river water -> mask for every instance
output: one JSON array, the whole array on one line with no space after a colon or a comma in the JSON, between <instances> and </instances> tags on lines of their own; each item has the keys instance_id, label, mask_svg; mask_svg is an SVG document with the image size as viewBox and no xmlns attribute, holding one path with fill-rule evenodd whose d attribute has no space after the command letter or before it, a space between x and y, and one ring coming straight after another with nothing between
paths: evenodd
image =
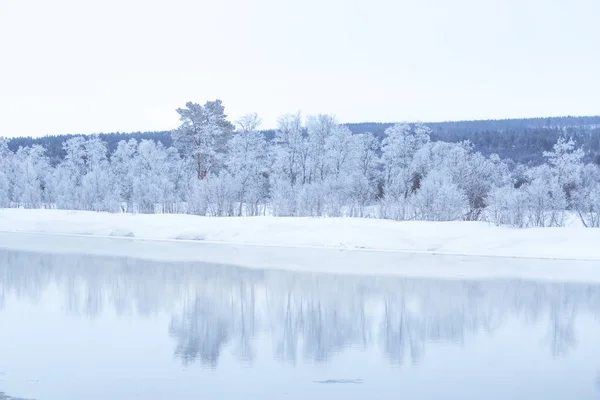
<instances>
[{"instance_id":1,"label":"river water","mask_svg":"<svg viewBox=\"0 0 600 400\"><path fill-rule=\"evenodd\" d=\"M121 257L34 253L0 249L0 393L0 397L46 400L195 399L451 399L600 399L600 284L512 279L451 279L345 275L252 268L193 262L157 262Z\"/></svg>"}]
</instances>

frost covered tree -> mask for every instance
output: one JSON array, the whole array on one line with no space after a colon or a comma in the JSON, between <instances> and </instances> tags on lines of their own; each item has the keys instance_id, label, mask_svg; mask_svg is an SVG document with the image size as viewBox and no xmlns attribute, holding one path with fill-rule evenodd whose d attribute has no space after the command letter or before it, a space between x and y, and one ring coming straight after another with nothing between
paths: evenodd
<instances>
[{"instance_id":1,"label":"frost covered tree","mask_svg":"<svg viewBox=\"0 0 600 400\"><path fill-rule=\"evenodd\" d=\"M234 216L239 208L237 207L236 200L239 186L239 179L226 170L222 170L219 174L212 177L205 182L205 188L204 188L207 200L207 209L209 214L215 216Z\"/></svg>"},{"instance_id":2,"label":"frost covered tree","mask_svg":"<svg viewBox=\"0 0 600 400\"><path fill-rule=\"evenodd\" d=\"M303 133L304 129L302 122L301 114L287 114L278 119L278 126L272 147L273 167L272 174L279 179L287 181L292 187L298 183L302 184L308 182L309 172L308 159L309 149Z\"/></svg>"},{"instance_id":3,"label":"frost covered tree","mask_svg":"<svg viewBox=\"0 0 600 400\"><path fill-rule=\"evenodd\" d=\"M47 183L47 173L49 169L49 162L45 154L45 149L37 144L31 147L19 148L14 156L13 177L13 201L21 207L28 208L43 208L46 204L46 199L45 190Z\"/></svg>"},{"instance_id":4,"label":"frost covered tree","mask_svg":"<svg viewBox=\"0 0 600 400\"><path fill-rule=\"evenodd\" d=\"M10 182L9 177L9 173L12 168L13 160L13 153L9 150L8 145L8 140L0 138L0 207L9 207L11 202Z\"/></svg>"},{"instance_id":5,"label":"frost covered tree","mask_svg":"<svg viewBox=\"0 0 600 400\"><path fill-rule=\"evenodd\" d=\"M575 208L580 219L585 227L596 228L600 228L600 184L596 182L593 186L581 188L576 192L574 198Z\"/></svg>"},{"instance_id":6,"label":"frost covered tree","mask_svg":"<svg viewBox=\"0 0 600 400\"><path fill-rule=\"evenodd\" d=\"M572 194L572 204L584 226L597 228L600 227L600 166L589 164L581 168L580 181L580 185Z\"/></svg>"},{"instance_id":7,"label":"frost covered tree","mask_svg":"<svg viewBox=\"0 0 600 400\"><path fill-rule=\"evenodd\" d=\"M430 142L421 148L415 155L416 170L419 177L425 176L432 171L443 171L451 177L453 183L459 187L468 198L469 206L464 216L468 220L478 220L487 205L487 197L492 188L506 183L508 167L497 158L487 158L479 153L474 153L472 144L468 142L451 143L445 142Z\"/></svg>"},{"instance_id":8,"label":"frost covered tree","mask_svg":"<svg viewBox=\"0 0 600 400\"><path fill-rule=\"evenodd\" d=\"M408 211L409 198L418 188L421 177L417 172L414 158L418 151L430 141L429 129L421 125L416 125L413 130L409 124L397 124L385 130L385 136L382 142L381 150L382 154L381 159L383 167L383 196L381 213L383 217L402 220L409 217Z\"/></svg>"},{"instance_id":9,"label":"frost covered tree","mask_svg":"<svg viewBox=\"0 0 600 400\"><path fill-rule=\"evenodd\" d=\"M367 216L367 206L375 202L380 174L379 168L380 164L378 153L379 149L379 142L371 133L353 134L351 145L354 153L351 159L351 166L347 178L347 191L349 210L349 215L355 217L363 217Z\"/></svg>"},{"instance_id":10,"label":"frost covered tree","mask_svg":"<svg viewBox=\"0 0 600 400\"><path fill-rule=\"evenodd\" d=\"M553 147L553 151L543 153L554 173L558 182L564 190L566 198L570 203L572 196L572 192L576 190L580 183L580 175L583 164L582 160L585 154L581 148L577 148L574 139L567 140L561 136Z\"/></svg>"},{"instance_id":11,"label":"frost covered tree","mask_svg":"<svg viewBox=\"0 0 600 400\"><path fill-rule=\"evenodd\" d=\"M519 188L515 188L514 185L506 185L501 187L497 187L492 190L489 196L488 203L488 208L489 218L498 225L507 225L520 228L526 227L528 224L527 220L528 208L528 199L524 190Z\"/></svg>"},{"instance_id":12,"label":"frost covered tree","mask_svg":"<svg viewBox=\"0 0 600 400\"><path fill-rule=\"evenodd\" d=\"M148 140L142 140L137 147L134 157L133 164L133 171L136 177L133 181L132 194L133 203L137 206L139 212L146 213L160 212L170 211L175 208L178 201L178 195L175 189L176 179L175 173L176 173L179 156L174 148L167 149L160 143Z\"/></svg>"},{"instance_id":13,"label":"frost covered tree","mask_svg":"<svg viewBox=\"0 0 600 400\"><path fill-rule=\"evenodd\" d=\"M232 176L236 177L236 201L238 205L237 215L241 216L244 212L244 206L247 215L258 215L260 202L265 202L268 195L268 174L269 168L268 149L265 135L258 130L262 119L256 114L252 114L242 117L238 122L239 130L235 132L229 144L229 151L226 163L228 169Z\"/></svg>"},{"instance_id":14,"label":"frost covered tree","mask_svg":"<svg viewBox=\"0 0 600 400\"><path fill-rule=\"evenodd\" d=\"M502 164L496 164L479 153L469 153L463 169L456 169L453 180L461 190L463 190L468 200L468 211L465 217L468 220L479 220L484 210L488 206L487 199L489 194L493 187L502 182L503 175L497 175L498 168L503 168Z\"/></svg>"},{"instance_id":15,"label":"frost covered tree","mask_svg":"<svg viewBox=\"0 0 600 400\"><path fill-rule=\"evenodd\" d=\"M468 199L464 192L453 182L451 177L442 171L431 171L422 181L419 189L414 197L414 202L415 212L418 219L434 221L444 221L459 220L463 218L468 209L469 205Z\"/></svg>"},{"instance_id":16,"label":"frost covered tree","mask_svg":"<svg viewBox=\"0 0 600 400\"><path fill-rule=\"evenodd\" d=\"M300 115L286 115L279 119L279 127L271 148L272 166L270 173L270 195L275 215L325 215L334 216L363 214L366 203L373 198L375 181L377 173L377 142L372 135L353 135L347 127L337 123L333 117L326 115L308 116L306 130L303 126Z\"/></svg>"},{"instance_id":17,"label":"frost covered tree","mask_svg":"<svg viewBox=\"0 0 600 400\"><path fill-rule=\"evenodd\" d=\"M582 162L584 152L577 148L574 141L559 138L551 152L544 152L544 156L549 163L525 170L518 187L508 186L494 190L489 209L493 219L500 224L507 223L517 227L531 226L535 227L564 226L566 219L566 209L572 208L577 210L584 224L594 225L597 207L592 199L594 198L594 174L584 173L586 169ZM595 171L591 169L586 171Z\"/></svg>"},{"instance_id":18,"label":"frost covered tree","mask_svg":"<svg viewBox=\"0 0 600 400\"><path fill-rule=\"evenodd\" d=\"M358 167L359 157L357 143L353 136L352 132L345 126L339 125L335 125L331 130L325 141L325 172L324 177L321 183L324 197L324 203L325 213L330 216L342 216L345 212L344 208L348 205L351 196L352 184L357 182L352 178L358 171Z\"/></svg>"},{"instance_id":19,"label":"frost covered tree","mask_svg":"<svg viewBox=\"0 0 600 400\"><path fill-rule=\"evenodd\" d=\"M56 207L70 209L79 209L99 211L116 211L120 209L118 199L115 195L117 191L113 188L116 184L114 179L111 175L106 144L97 137L76 137L66 141L63 146L66 153L65 159L57 167L53 172L51 183L52 189L49 195Z\"/></svg>"},{"instance_id":20,"label":"frost covered tree","mask_svg":"<svg viewBox=\"0 0 600 400\"><path fill-rule=\"evenodd\" d=\"M351 176L357 168L357 150L352 134L348 128L337 124L333 118L329 116L322 115L309 117L309 127L304 148L308 149L308 176L303 180L303 184L298 188L296 203L298 215L331 216L342 216L348 203L351 180Z\"/></svg>"},{"instance_id":21,"label":"frost covered tree","mask_svg":"<svg viewBox=\"0 0 600 400\"><path fill-rule=\"evenodd\" d=\"M547 165L542 165L531 169L527 173L529 181L521 187L525 191L527 200L527 220L529 226L540 227L564 226L565 222L565 211L567 207L567 199L560 181L551 168Z\"/></svg>"},{"instance_id":22,"label":"frost covered tree","mask_svg":"<svg viewBox=\"0 0 600 400\"><path fill-rule=\"evenodd\" d=\"M553 227L564 226L566 222L567 199L563 188L553 170L549 165L542 165L528 169L525 173L525 182L517 187L513 184L507 185L493 189L489 198L488 213L490 218L497 224L505 224L517 227Z\"/></svg>"},{"instance_id":23,"label":"frost covered tree","mask_svg":"<svg viewBox=\"0 0 600 400\"><path fill-rule=\"evenodd\" d=\"M329 136L326 137L324 145L324 154L325 158L324 165L324 178L330 176L337 178L342 175L351 173L357 166L357 143L354 139L352 132L346 126L336 125L330 132Z\"/></svg>"},{"instance_id":24,"label":"frost covered tree","mask_svg":"<svg viewBox=\"0 0 600 400\"><path fill-rule=\"evenodd\" d=\"M373 184L375 184L380 174L379 172L380 160L378 153L380 149L380 144L373 134L369 132L354 135L355 146L357 153L358 170L359 174L367 178Z\"/></svg>"},{"instance_id":25,"label":"frost covered tree","mask_svg":"<svg viewBox=\"0 0 600 400\"><path fill-rule=\"evenodd\" d=\"M304 131L300 114L288 114L279 118L277 131L270 149L270 154L272 166L270 174L270 194L274 215L294 215L297 209L296 198L298 186L307 182L309 173L308 160L308 145L303 133Z\"/></svg>"},{"instance_id":26,"label":"frost covered tree","mask_svg":"<svg viewBox=\"0 0 600 400\"><path fill-rule=\"evenodd\" d=\"M170 213L179 211L188 188L183 182L189 178L183 173L184 165L176 149L172 147L166 148L162 143L149 140L142 140L139 144L134 140L120 142L110 158L110 168L115 184L113 188L116 198L122 203L122 208L131 212L151 213L156 212Z\"/></svg>"},{"instance_id":27,"label":"frost covered tree","mask_svg":"<svg viewBox=\"0 0 600 400\"><path fill-rule=\"evenodd\" d=\"M307 120L306 131L307 131L308 151L310 167L310 173L307 183L316 182L321 182L325 180L328 174L328 168L330 164L327 158L327 147L331 141L330 139L339 128L337 122L332 116L323 114L315 116L309 116Z\"/></svg>"},{"instance_id":28,"label":"frost covered tree","mask_svg":"<svg viewBox=\"0 0 600 400\"><path fill-rule=\"evenodd\" d=\"M85 159L85 138L81 137L75 137L64 142L62 148L67 153L62 162L57 166L53 172L50 197L52 201L58 208L67 209L84 209L79 198L81 183L86 172Z\"/></svg>"},{"instance_id":29,"label":"frost covered tree","mask_svg":"<svg viewBox=\"0 0 600 400\"><path fill-rule=\"evenodd\" d=\"M131 139L128 141L120 141L110 158L110 165L111 173L115 182L114 191L121 203L121 210L131 212L135 210L134 205L133 190L136 177L136 171L134 167L134 160L136 156L138 145L137 140Z\"/></svg>"},{"instance_id":30,"label":"frost covered tree","mask_svg":"<svg viewBox=\"0 0 600 400\"><path fill-rule=\"evenodd\" d=\"M193 160L195 170L198 179L203 179L211 173L216 173L222 164L228 141L234 129L233 124L227 120L221 100L207 101L204 106L191 102L186 103L186 107L177 109L182 126L172 132L173 141L183 154Z\"/></svg>"},{"instance_id":31,"label":"frost covered tree","mask_svg":"<svg viewBox=\"0 0 600 400\"><path fill-rule=\"evenodd\" d=\"M84 209L96 211L115 211L119 209L119 202L115 196L115 191L113 188L116 182L110 174L107 146L105 142L96 137L90 137L83 143L85 164L84 173L81 179L81 186L79 191L81 203Z\"/></svg>"},{"instance_id":32,"label":"frost covered tree","mask_svg":"<svg viewBox=\"0 0 600 400\"><path fill-rule=\"evenodd\" d=\"M385 137L382 142L382 162L384 166L384 177L386 186L392 186L393 183L398 186L394 191L406 197L411 193L413 180L415 178L415 174L413 161L416 153L430 141L429 130L421 125L417 125L413 130L408 124L397 124L385 130Z\"/></svg>"}]
</instances>

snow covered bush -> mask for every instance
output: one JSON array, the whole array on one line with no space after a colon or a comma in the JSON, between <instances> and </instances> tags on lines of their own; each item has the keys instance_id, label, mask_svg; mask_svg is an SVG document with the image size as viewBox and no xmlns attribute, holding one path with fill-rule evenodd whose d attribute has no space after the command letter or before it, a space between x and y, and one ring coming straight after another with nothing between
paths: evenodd
<instances>
[{"instance_id":1,"label":"snow covered bush","mask_svg":"<svg viewBox=\"0 0 600 400\"><path fill-rule=\"evenodd\" d=\"M347 183L348 216L353 217L367 217L367 209L370 204L374 203L375 197L375 183L366 176L360 173L356 173L347 178Z\"/></svg>"},{"instance_id":2,"label":"snow covered bush","mask_svg":"<svg viewBox=\"0 0 600 400\"><path fill-rule=\"evenodd\" d=\"M574 190L572 194L572 202L573 208L577 213L584 226L592 228L600 227L600 166L589 164L580 168L579 187Z\"/></svg>"},{"instance_id":3,"label":"snow covered bush","mask_svg":"<svg viewBox=\"0 0 600 400\"><path fill-rule=\"evenodd\" d=\"M414 214L412 206L411 198L405 198L403 197L397 198L386 195L378 202L378 214L379 218L400 221L408 220L413 218Z\"/></svg>"},{"instance_id":4,"label":"snow covered bush","mask_svg":"<svg viewBox=\"0 0 600 400\"><path fill-rule=\"evenodd\" d=\"M310 183L299 186L296 201L296 213L295 215L304 217L309 216L323 216L323 214L325 203L325 185L322 183Z\"/></svg>"},{"instance_id":5,"label":"snow covered bush","mask_svg":"<svg viewBox=\"0 0 600 400\"><path fill-rule=\"evenodd\" d=\"M582 162L584 155L583 149L576 148L576 143L572 140L567 140L561 137L553 147L553 151L549 152L544 152L544 157L548 160L548 164L557 182L561 187L564 192L568 204L571 205L572 194L580 185L581 171L584 166Z\"/></svg>"},{"instance_id":6,"label":"snow covered bush","mask_svg":"<svg viewBox=\"0 0 600 400\"><path fill-rule=\"evenodd\" d=\"M379 202L379 213L381 218L402 221L411 219L413 216L411 205L412 190L409 190L406 185L406 176L403 174L398 175L400 176L389 178L383 188L383 195Z\"/></svg>"},{"instance_id":7,"label":"snow covered bush","mask_svg":"<svg viewBox=\"0 0 600 400\"><path fill-rule=\"evenodd\" d=\"M565 194L561 186L546 166L533 169L529 173L532 179L518 188L510 185L494 189L489 196L488 217L495 223L499 225L503 224L518 227L557 227L564 226L566 221L566 212L567 202Z\"/></svg>"},{"instance_id":8,"label":"snow covered bush","mask_svg":"<svg viewBox=\"0 0 600 400\"><path fill-rule=\"evenodd\" d=\"M206 180L199 180L195 175L190 179L189 188L189 193L187 197L188 212L192 214L204 216L207 215L208 209L208 202L206 186L207 184Z\"/></svg>"},{"instance_id":9,"label":"snow covered bush","mask_svg":"<svg viewBox=\"0 0 600 400\"><path fill-rule=\"evenodd\" d=\"M296 203L297 199L297 189L288 182L282 181L274 181L271 185L271 189L270 193L272 210L274 216L292 216L296 215L297 205Z\"/></svg>"},{"instance_id":10,"label":"snow covered bush","mask_svg":"<svg viewBox=\"0 0 600 400\"><path fill-rule=\"evenodd\" d=\"M239 191L240 182L238 178L226 171L221 171L220 175L212 175L207 177L205 189L208 206L208 213L212 216L235 216L238 209L237 198Z\"/></svg>"},{"instance_id":11,"label":"snow covered bush","mask_svg":"<svg viewBox=\"0 0 600 400\"><path fill-rule=\"evenodd\" d=\"M4 171L0 170L0 208L4 208L10 206L10 204L9 183L7 174Z\"/></svg>"},{"instance_id":12,"label":"snow covered bush","mask_svg":"<svg viewBox=\"0 0 600 400\"><path fill-rule=\"evenodd\" d=\"M453 183L451 177L444 173L437 171L433 171L424 178L420 185L420 187L413 199L416 218L421 220L440 221L450 221L463 219L465 214L469 208L469 201L465 193L457 185Z\"/></svg>"},{"instance_id":13,"label":"snow covered bush","mask_svg":"<svg viewBox=\"0 0 600 400\"><path fill-rule=\"evenodd\" d=\"M442 171L449 176L452 182L467 196L469 205L462 218L469 220L478 220L487 205L487 197L493 187L502 185L508 175L508 167L496 157L487 158L479 153L474 153L472 144L468 142L451 143L443 142L429 142L416 152L414 163L417 176L425 176L433 171ZM416 180L414 186L418 187Z\"/></svg>"},{"instance_id":14,"label":"snow covered bush","mask_svg":"<svg viewBox=\"0 0 600 400\"><path fill-rule=\"evenodd\" d=\"M12 167L13 159L12 161L13 155L8 148L8 142L6 139L0 138L0 207L9 207L11 203L10 183L9 178L9 174Z\"/></svg>"},{"instance_id":15,"label":"snow covered bush","mask_svg":"<svg viewBox=\"0 0 600 400\"><path fill-rule=\"evenodd\" d=\"M323 215L330 217L339 217L346 216L346 207L349 203L350 179L349 177L340 177L327 179L323 184L324 200L324 211Z\"/></svg>"},{"instance_id":16,"label":"snow covered bush","mask_svg":"<svg viewBox=\"0 0 600 400\"><path fill-rule=\"evenodd\" d=\"M573 199L574 207L580 219L585 227L596 228L600 228L600 183L596 183L592 186L582 187L573 193Z\"/></svg>"},{"instance_id":17,"label":"snow covered bush","mask_svg":"<svg viewBox=\"0 0 600 400\"><path fill-rule=\"evenodd\" d=\"M553 174L549 167L545 165L531 169L529 173L531 180L522 187L526 195L527 212L526 216L528 226L539 227L556 227L565 225L566 219L567 198L559 181Z\"/></svg>"},{"instance_id":18,"label":"snow covered bush","mask_svg":"<svg viewBox=\"0 0 600 400\"><path fill-rule=\"evenodd\" d=\"M488 198L488 216L496 225L507 225L521 228L527 226L527 198L524 190L518 189L511 185L500 187L492 190Z\"/></svg>"}]
</instances>

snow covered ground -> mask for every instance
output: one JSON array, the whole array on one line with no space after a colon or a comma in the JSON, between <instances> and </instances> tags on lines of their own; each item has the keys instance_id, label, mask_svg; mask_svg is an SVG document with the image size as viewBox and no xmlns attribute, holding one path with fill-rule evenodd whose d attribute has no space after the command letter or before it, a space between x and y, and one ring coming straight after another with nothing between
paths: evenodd
<instances>
[{"instance_id":1,"label":"snow covered ground","mask_svg":"<svg viewBox=\"0 0 600 400\"><path fill-rule=\"evenodd\" d=\"M374 219L253 217L233 218L161 214L116 214L79 211L0 209L0 232L11 232L78 235L121 238L187 242L222 243L241 245L251 245L308 248L357 249L386 252L430 253L452 255L469 255L576 260L600 260L600 229L586 229L581 227L520 229L496 226L482 222L400 222ZM2 240L6 241L7 236L3 235Z\"/></svg>"}]
</instances>

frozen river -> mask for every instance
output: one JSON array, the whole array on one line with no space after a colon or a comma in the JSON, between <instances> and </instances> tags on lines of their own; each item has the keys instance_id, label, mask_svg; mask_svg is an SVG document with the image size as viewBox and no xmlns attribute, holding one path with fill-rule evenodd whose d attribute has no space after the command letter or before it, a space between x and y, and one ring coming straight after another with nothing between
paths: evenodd
<instances>
[{"instance_id":1,"label":"frozen river","mask_svg":"<svg viewBox=\"0 0 600 400\"><path fill-rule=\"evenodd\" d=\"M387 399L408 398L431 399L509 399L597 399L600 364L600 283L509 277L471 277L397 276L383 273L363 274L326 273L303 271L251 268L197 261L155 261L98 254L92 255L0 248L0 391L15 398L46 400L197 399L201 398L254 399ZM553 269L553 261L526 260L537 267ZM459 258L444 265L450 270L467 261Z\"/></svg>"}]
</instances>

